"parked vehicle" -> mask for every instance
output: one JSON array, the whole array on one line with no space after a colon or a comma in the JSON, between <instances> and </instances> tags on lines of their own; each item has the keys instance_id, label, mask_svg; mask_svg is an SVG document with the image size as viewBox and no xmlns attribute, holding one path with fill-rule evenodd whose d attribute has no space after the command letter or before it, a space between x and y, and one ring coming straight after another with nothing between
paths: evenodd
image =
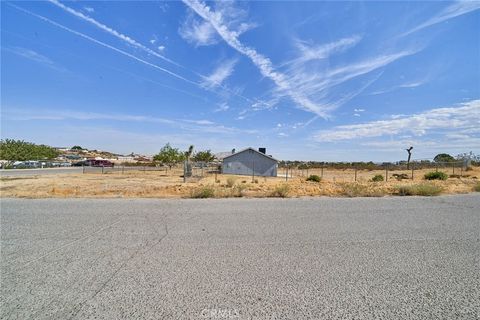
<instances>
[{"instance_id":1,"label":"parked vehicle","mask_svg":"<svg viewBox=\"0 0 480 320\"><path fill-rule=\"evenodd\" d=\"M71 165L76 166L82 166L101 167L114 167L114 163L111 162L107 160L87 160L83 161L77 162Z\"/></svg>"}]
</instances>

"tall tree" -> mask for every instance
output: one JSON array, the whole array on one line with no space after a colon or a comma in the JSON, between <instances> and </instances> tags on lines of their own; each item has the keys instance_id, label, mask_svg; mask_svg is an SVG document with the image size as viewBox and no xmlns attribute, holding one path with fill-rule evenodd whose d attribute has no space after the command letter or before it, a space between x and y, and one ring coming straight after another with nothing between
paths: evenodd
<instances>
[{"instance_id":1,"label":"tall tree","mask_svg":"<svg viewBox=\"0 0 480 320\"><path fill-rule=\"evenodd\" d=\"M210 150L206 150L204 151L200 151L195 154L193 158L195 160L193 161L202 162L210 162L214 160L215 158L215 157L211 152Z\"/></svg>"},{"instance_id":2,"label":"tall tree","mask_svg":"<svg viewBox=\"0 0 480 320\"><path fill-rule=\"evenodd\" d=\"M49 146L43 145L39 145L21 140L6 139L4 140L0 140L0 159L3 160L15 161L38 160L46 160L55 158L60 154L56 149Z\"/></svg>"},{"instance_id":3,"label":"tall tree","mask_svg":"<svg viewBox=\"0 0 480 320\"><path fill-rule=\"evenodd\" d=\"M440 153L442 154L438 154L434 157L434 161L437 162L451 162L455 161L455 159L454 157L450 155L445 153Z\"/></svg>"},{"instance_id":4,"label":"tall tree","mask_svg":"<svg viewBox=\"0 0 480 320\"><path fill-rule=\"evenodd\" d=\"M185 150L185 157L187 161L189 161L192 155L194 150L194 146L192 145L191 144L186 152Z\"/></svg>"},{"instance_id":5,"label":"tall tree","mask_svg":"<svg viewBox=\"0 0 480 320\"><path fill-rule=\"evenodd\" d=\"M160 152L153 157L153 161L158 161L163 164L168 165L170 169L184 158L184 154L180 152L177 148L173 148L168 142L160 151Z\"/></svg>"}]
</instances>

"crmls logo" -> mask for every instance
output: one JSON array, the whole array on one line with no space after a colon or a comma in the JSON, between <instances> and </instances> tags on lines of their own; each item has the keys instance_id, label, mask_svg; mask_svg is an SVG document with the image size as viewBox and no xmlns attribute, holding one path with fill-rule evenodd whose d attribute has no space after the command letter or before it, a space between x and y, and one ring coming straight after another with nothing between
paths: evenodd
<instances>
[{"instance_id":1,"label":"crmls logo","mask_svg":"<svg viewBox=\"0 0 480 320\"><path fill-rule=\"evenodd\" d=\"M203 309L201 312L201 318L220 319L230 319L239 318L239 313L237 309L217 309L214 308L210 309Z\"/></svg>"}]
</instances>

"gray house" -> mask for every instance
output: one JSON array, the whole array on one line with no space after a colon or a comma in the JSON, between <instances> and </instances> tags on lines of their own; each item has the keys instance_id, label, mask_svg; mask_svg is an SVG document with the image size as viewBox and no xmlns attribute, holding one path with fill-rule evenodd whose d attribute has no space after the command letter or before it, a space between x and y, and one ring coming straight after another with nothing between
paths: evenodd
<instances>
[{"instance_id":1,"label":"gray house","mask_svg":"<svg viewBox=\"0 0 480 320\"><path fill-rule=\"evenodd\" d=\"M246 175L267 176L277 177L278 160L266 154L266 148L259 148L259 151L252 148L248 148L232 154L223 158L222 172L225 174Z\"/></svg>"}]
</instances>

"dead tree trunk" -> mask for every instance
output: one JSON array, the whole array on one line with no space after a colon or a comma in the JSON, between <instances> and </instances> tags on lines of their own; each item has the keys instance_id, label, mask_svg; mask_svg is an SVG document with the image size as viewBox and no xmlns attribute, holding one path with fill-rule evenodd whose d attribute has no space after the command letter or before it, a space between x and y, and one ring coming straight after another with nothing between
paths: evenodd
<instances>
[{"instance_id":1,"label":"dead tree trunk","mask_svg":"<svg viewBox=\"0 0 480 320\"><path fill-rule=\"evenodd\" d=\"M408 152L407 166L407 170L408 170L411 168L409 167L412 153L413 146L412 146L409 148L405 150Z\"/></svg>"}]
</instances>

